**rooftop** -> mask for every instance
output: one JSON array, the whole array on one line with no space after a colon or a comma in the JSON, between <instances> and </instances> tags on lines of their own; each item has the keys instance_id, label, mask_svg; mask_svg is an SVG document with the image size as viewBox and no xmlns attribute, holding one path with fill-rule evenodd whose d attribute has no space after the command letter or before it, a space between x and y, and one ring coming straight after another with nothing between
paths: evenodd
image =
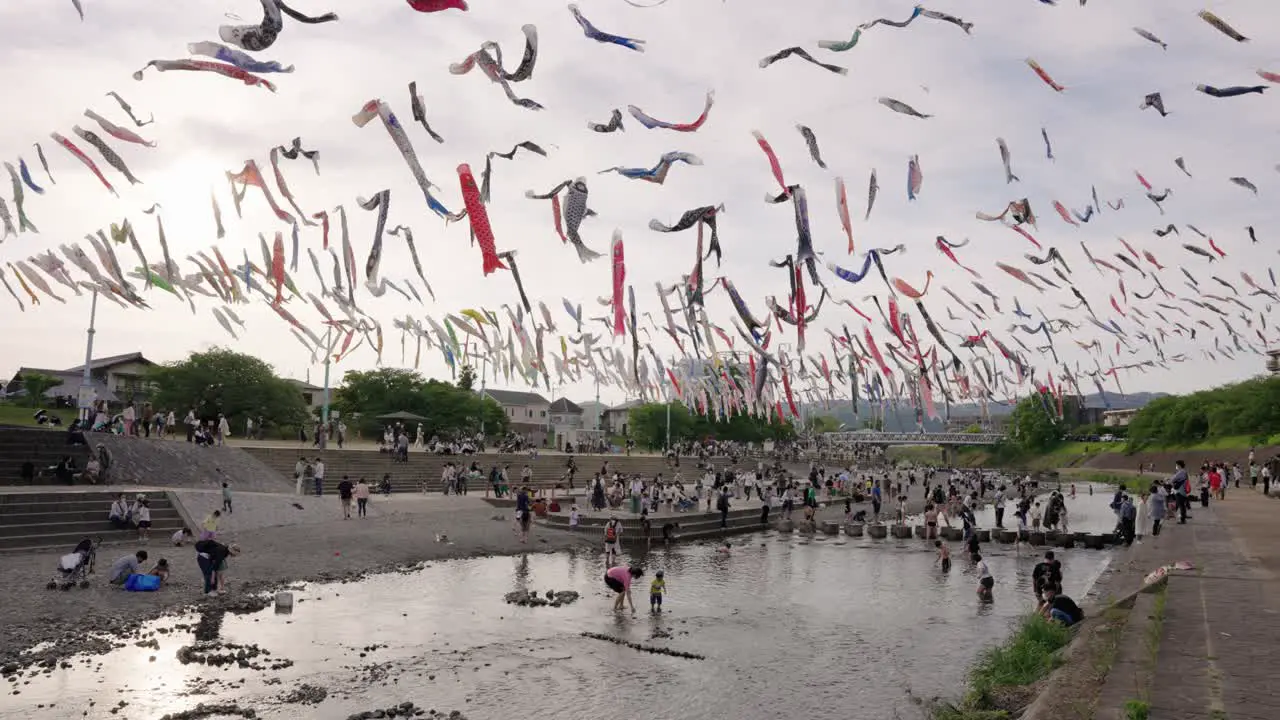
<instances>
[{"instance_id":1,"label":"rooftop","mask_svg":"<svg viewBox=\"0 0 1280 720\"><path fill-rule=\"evenodd\" d=\"M584 411L582 407L565 398L560 398L551 403L550 407L550 411L554 413L582 415Z\"/></svg>"},{"instance_id":2,"label":"rooftop","mask_svg":"<svg viewBox=\"0 0 1280 720\"><path fill-rule=\"evenodd\" d=\"M90 363L90 370L97 370L114 366L132 363L138 363L146 365L154 365L157 364L147 359L139 352L131 353L95 359ZM83 364L61 371L67 373L74 373L83 372L84 366Z\"/></svg>"},{"instance_id":3,"label":"rooftop","mask_svg":"<svg viewBox=\"0 0 1280 720\"><path fill-rule=\"evenodd\" d=\"M483 391L484 395L492 398L501 405L519 406L538 405L545 405L550 404L544 397L537 393L502 390L487 389Z\"/></svg>"}]
</instances>

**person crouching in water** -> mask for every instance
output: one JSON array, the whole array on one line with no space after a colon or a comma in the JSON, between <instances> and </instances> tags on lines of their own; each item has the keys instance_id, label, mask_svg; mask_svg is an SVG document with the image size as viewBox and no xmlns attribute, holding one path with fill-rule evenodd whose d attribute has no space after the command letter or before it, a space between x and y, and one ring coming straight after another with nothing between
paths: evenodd
<instances>
[{"instance_id":1,"label":"person crouching in water","mask_svg":"<svg viewBox=\"0 0 1280 720\"><path fill-rule=\"evenodd\" d=\"M604 580L607 587L617 595L613 606L614 612L623 610L624 602L629 605L633 616L636 612L630 589L633 580L643 575L643 569L634 566L619 565L608 569L605 573Z\"/></svg>"},{"instance_id":2,"label":"person crouching in water","mask_svg":"<svg viewBox=\"0 0 1280 720\"><path fill-rule=\"evenodd\" d=\"M665 590L664 572L660 570L655 573L655 579L651 582L650 593L650 598L651 612L659 614L662 610L663 597Z\"/></svg>"},{"instance_id":3,"label":"person crouching in water","mask_svg":"<svg viewBox=\"0 0 1280 720\"><path fill-rule=\"evenodd\" d=\"M986 602L992 602L993 596L994 579L991 574L988 566L979 553L973 557L976 562L976 572L979 579L978 584L977 593L981 601Z\"/></svg>"},{"instance_id":4,"label":"person crouching in water","mask_svg":"<svg viewBox=\"0 0 1280 720\"><path fill-rule=\"evenodd\" d=\"M949 548L940 540L935 540L934 544L938 551L937 563L941 565L941 572L948 573L951 567L951 562Z\"/></svg>"}]
</instances>

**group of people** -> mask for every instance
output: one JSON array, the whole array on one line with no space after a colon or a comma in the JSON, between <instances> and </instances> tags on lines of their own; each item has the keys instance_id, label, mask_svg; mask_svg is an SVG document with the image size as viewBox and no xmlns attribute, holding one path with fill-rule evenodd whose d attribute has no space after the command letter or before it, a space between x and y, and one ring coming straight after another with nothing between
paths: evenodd
<instances>
[{"instance_id":1,"label":"group of people","mask_svg":"<svg viewBox=\"0 0 1280 720\"><path fill-rule=\"evenodd\" d=\"M139 542L145 542L149 540L152 521L151 517L150 500L144 493L138 493L131 503L126 495L122 493L112 503L109 510L108 519L115 528L121 530L136 528Z\"/></svg>"}]
</instances>

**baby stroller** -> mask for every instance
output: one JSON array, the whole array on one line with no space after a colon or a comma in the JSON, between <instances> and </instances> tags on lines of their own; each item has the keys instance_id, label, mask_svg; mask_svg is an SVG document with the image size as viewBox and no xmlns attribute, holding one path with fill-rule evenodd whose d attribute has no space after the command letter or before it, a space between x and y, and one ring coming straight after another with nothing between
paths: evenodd
<instances>
[{"instance_id":1,"label":"baby stroller","mask_svg":"<svg viewBox=\"0 0 1280 720\"><path fill-rule=\"evenodd\" d=\"M57 574L47 584L47 589L59 589L67 591L77 584L82 588L89 587L88 576L93 573L97 550L103 539L99 537L93 540L86 538L79 542L73 552L60 557L57 568Z\"/></svg>"}]
</instances>

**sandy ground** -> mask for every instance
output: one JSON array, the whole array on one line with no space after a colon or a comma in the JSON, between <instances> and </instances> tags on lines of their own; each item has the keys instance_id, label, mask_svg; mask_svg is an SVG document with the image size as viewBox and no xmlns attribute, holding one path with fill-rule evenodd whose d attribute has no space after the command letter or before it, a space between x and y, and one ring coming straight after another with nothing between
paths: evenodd
<instances>
[{"instance_id":1,"label":"sandy ground","mask_svg":"<svg viewBox=\"0 0 1280 720\"><path fill-rule=\"evenodd\" d=\"M147 546L107 545L100 551L91 588L62 591L45 590L60 553L32 553L5 555L1 561L8 581L0 592L0 666L62 657L93 646L86 644L85 632L96 631L123 636L146 620L199 603L235 608L246 595L296 581L353 579L372 572L391 571L425 561L503 554L558 551L585 545L587 537L535 526L529 545L522 545L512 530L511 512L497 509L477 498L402 495L374 501L369 518L342 520L338 499L244 494L235 497L236 510L220 528L221 539L239 544L244 553L230 562L228 595L216 599L203 596L202 579L191 547L172 547L166 538L153 538ZM168 586L156 593L130 593L108 587L106 573L113 561L140 548L148 550L150 563L165 556L173 568ZM191 514L200 514L220 502L216 494L191 491ZM43 642L55 644L42 653L22 655L23 651Z\"/></svg>"}]
</instances>

